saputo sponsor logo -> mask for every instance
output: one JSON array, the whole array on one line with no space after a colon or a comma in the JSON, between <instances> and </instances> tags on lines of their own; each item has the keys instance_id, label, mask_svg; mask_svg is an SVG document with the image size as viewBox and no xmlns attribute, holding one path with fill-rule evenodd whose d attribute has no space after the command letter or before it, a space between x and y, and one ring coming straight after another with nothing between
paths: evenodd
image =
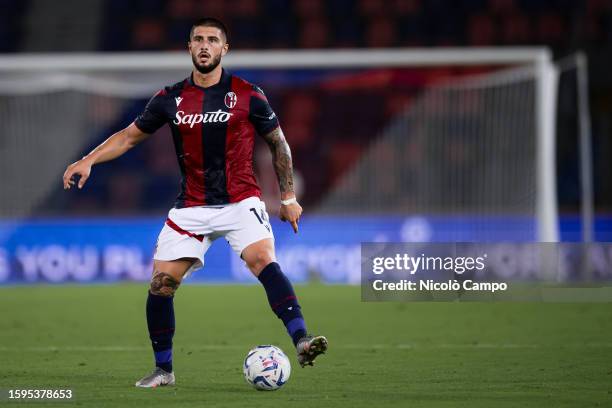
<instances>
[{"instance_id":1,"label":"saputo sponsor logo","mask_svg":"<svg viewBox=\"0 0 612 408\"><path fill-rule=\"evenodd\" d=\"M176 126L181 124L186 125L188 124L192 129L196 124L203 123L223 123L227 122L233 114L228 112L225 112L220 109L214 112L210 112L191 114L185 114L185 112L181 110L176 112L175 119L173 122Z\"/></svg>"}]
</instances>

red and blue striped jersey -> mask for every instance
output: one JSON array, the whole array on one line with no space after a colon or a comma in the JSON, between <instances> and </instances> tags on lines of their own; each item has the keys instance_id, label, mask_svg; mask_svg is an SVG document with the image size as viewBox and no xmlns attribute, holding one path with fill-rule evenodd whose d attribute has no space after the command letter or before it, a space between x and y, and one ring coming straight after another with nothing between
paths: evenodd
<instances>
[{"instance_id":1,"label":"red and blue striped jersey","mask_svg":"<svg viewBox=\"0 0 612 408\"><path fill-rule=\"evenodd\" d=\"M196 85L191 77L157 92L134 122L139 129L146 133L153 133L166 123L170 126L182 178L180 192L175 204L176 208L234 203L252 196L262 196L255 177L253 158L255 134L265 135L279 126L277 118L260 88L223 70L220 82L210 87L204 88Z\"/></svg>"}]
</instances>

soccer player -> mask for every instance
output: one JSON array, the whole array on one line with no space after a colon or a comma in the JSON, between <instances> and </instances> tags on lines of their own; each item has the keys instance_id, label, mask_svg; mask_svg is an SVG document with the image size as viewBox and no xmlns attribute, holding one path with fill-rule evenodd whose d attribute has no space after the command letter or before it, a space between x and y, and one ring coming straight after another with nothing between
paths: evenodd
<instances>
[{"instance_id":1,"label":"soccer player","mask_svg":"<svg viewBox=\"0 0 612 408\"><path fill-rule=\"evenodd\" d=\"M222 22L212 18L203 18L193 25L187 45L195 68L189 77L156 93L132 124L111 136L82 159L68 166L63 177L64 188L69 190L75 183L80 190L90 176L93 165L115 159L145 139L166 123L170 126L182 177L179 195L159 235L154 257L154 266L146 306L146 317L156 365L154 371L137 382L137 387L152 387L175 384L172 362L172 342L175 326L173 298L184 277L204 265L204 254L216 238L223 236L263 285L272 310L284 324L296 348L298 361L302 367L313 364L316 357L327 350L326 337L308 335L305 322L294 289L275 259L274 239L269 220L253 170L253 153L255 133L261 135L270 147L281 193L280 219L289 222L296 234L302 209L295 196L291 152L276 116L260 88L224 70L220 62L228 51L227 31Z\"/></svg>"}]
</instances>

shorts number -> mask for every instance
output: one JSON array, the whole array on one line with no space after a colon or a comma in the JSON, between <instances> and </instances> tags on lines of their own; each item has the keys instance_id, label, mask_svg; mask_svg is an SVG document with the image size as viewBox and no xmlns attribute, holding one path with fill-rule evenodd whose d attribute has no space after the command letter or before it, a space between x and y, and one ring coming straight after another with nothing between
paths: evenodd
<instances>
[{"instance_id":1,"label":"shorts number","mask_svg":"<svg viewBox=\"0 0 612 408\"><path fill-rule=\"evenodd\" d=\"M269 231L271 230L268 219L267 215L263 209L259 210L261 211L260 215L255 208L250 208L250 210L255 216L261 225L262 224Z\"/></svg>"}]
</instances>

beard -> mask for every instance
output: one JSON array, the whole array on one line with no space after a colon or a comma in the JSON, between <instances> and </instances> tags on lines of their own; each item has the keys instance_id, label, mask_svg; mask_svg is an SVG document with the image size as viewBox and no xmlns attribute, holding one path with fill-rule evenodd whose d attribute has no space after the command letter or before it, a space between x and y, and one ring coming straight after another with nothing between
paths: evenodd
<instances>
[{"instance_id":1,"label":"beard","mask_svg":"<svg viewBox=\"0 0 612 408\"><path fill-rule=\"evenodd\" d=\"M200 64L199 64L197 56L192 55L192 61L194 66L200 73L205 74L209 73L213 70L220 64L221 60L221 54L220 54L215 57L212 57L208 65Z\"/></svg>"}]
</instances>

